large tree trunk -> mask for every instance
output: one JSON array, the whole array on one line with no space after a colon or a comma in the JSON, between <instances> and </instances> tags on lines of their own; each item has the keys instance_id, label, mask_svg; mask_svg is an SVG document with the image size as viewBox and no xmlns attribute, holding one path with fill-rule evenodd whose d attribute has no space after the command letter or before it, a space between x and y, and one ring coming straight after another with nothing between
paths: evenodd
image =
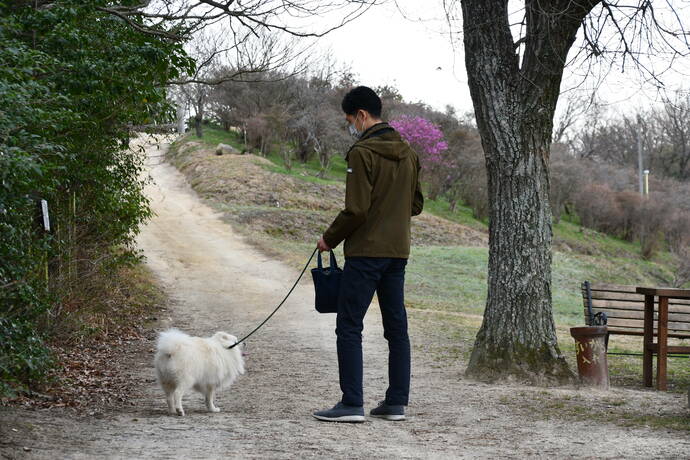
<instances>
[{"instance_id":1,"label":"large tree trunk","mask_svg":"<svg viewBox=\"0 0 690 460\"><path fill-rule=\"evenodd\" d=\"M558 348L552 311L551 292L551 265L552 217L549 201L549 152L554 113L567 54L582 19L592 7L566 0L546 2L526 1L527 23L524 57L521 66L509 25L507 0L462 0L466 63L470 89L486 161L490 209L488 294L483 323L478 333L467 371L469 376L489 380L504 377L516 377L536 383L560 382L571 378L572 374Z\"/></svg>"}]
</instances>

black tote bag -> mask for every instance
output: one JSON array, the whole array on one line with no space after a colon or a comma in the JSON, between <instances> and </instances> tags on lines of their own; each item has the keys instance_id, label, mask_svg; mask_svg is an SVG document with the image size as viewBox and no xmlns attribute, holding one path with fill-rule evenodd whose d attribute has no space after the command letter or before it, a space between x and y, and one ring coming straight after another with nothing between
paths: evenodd
<instances>
[{"instance_id":1,"label":"black tote bag","mask_svg":"<svg viewBox=\"0 0 690 460\"><path fill-rule=\"evenodd\" d=\"M315 307L318 312L323 313L337 313L339 290L340 292L340 283L343 271L338 267L334 252L330 250L330 265L327 269L323 267L321 251L317 255L317 267L311 270L315 288Z\"/></svg>"}]
</instances>

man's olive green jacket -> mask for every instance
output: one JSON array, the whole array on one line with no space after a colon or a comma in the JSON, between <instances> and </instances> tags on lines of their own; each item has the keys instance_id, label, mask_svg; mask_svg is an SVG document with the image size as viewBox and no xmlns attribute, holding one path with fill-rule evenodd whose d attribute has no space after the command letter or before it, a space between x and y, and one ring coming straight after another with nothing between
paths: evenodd
<instances>
[{"instance_id":1,"label":"man's olive green jacket","mask_svg":"<svg viewBox=\"0 0 690 460\"><path fill-rule=\"evenodd\" d=\"M379 123L369 128L351 148L346 157L347 167L345 210L341 211L323 236L327 245L333 249L345 239L344 250L345 257L377 257L408 258L410 250L410 234L411 216L422 213L423 201L419 180L420 166L418 156L401 135L386 123Z\"/></svg>"}]
</instances>

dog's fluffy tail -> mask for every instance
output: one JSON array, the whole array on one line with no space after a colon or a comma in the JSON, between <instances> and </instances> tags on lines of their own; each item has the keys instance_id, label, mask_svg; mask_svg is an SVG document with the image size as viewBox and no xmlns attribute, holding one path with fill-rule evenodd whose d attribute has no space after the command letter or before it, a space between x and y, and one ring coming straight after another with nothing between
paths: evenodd
<instances>
[{"instance_id":1,"label":"dog's fluffy tail","mask_svg":"<svg viewBox=\"0 0 690 460\"><path fill-rule=\"evenodd\" d=\"M157 342L157 350L160 355L171 355L178 349L180 345L190 340L190 336L175 328L173 328L160 333Z\"/></svg>"}]
</instances>

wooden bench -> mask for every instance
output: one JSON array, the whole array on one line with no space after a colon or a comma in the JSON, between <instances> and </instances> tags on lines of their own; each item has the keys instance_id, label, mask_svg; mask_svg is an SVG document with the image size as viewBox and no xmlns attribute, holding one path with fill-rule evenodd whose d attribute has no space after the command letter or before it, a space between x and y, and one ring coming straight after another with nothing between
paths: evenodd
<instances>
[{"instance_id":1,"label":"wooden bench","mask_svg":"<svg viewBox=\"0 0 690 460\"><path fill-rule=\"evenodd\" d=\"M609 336L614 334L640 336L644 335L645 296L636 292L636 286L591 283L586 281L581 285L583 299L585 323L590 326L607 324ZM668 299L668 324L665 337L681 339L690 339L690 299ZM657 359L657 388L666 389L666 361ZM668 346L665 342L662 347L670 353L683 354L690 354L690 347L684 346ZM654 309L653 337L658 337L658 298L654 299ZM645 385L651 386L651 357L649 362L644 365ZM659 344L653 342L644 345L650 352L658 356ZM606 342L608 347L608 335Z\"/></svg>"}]
</instances>

